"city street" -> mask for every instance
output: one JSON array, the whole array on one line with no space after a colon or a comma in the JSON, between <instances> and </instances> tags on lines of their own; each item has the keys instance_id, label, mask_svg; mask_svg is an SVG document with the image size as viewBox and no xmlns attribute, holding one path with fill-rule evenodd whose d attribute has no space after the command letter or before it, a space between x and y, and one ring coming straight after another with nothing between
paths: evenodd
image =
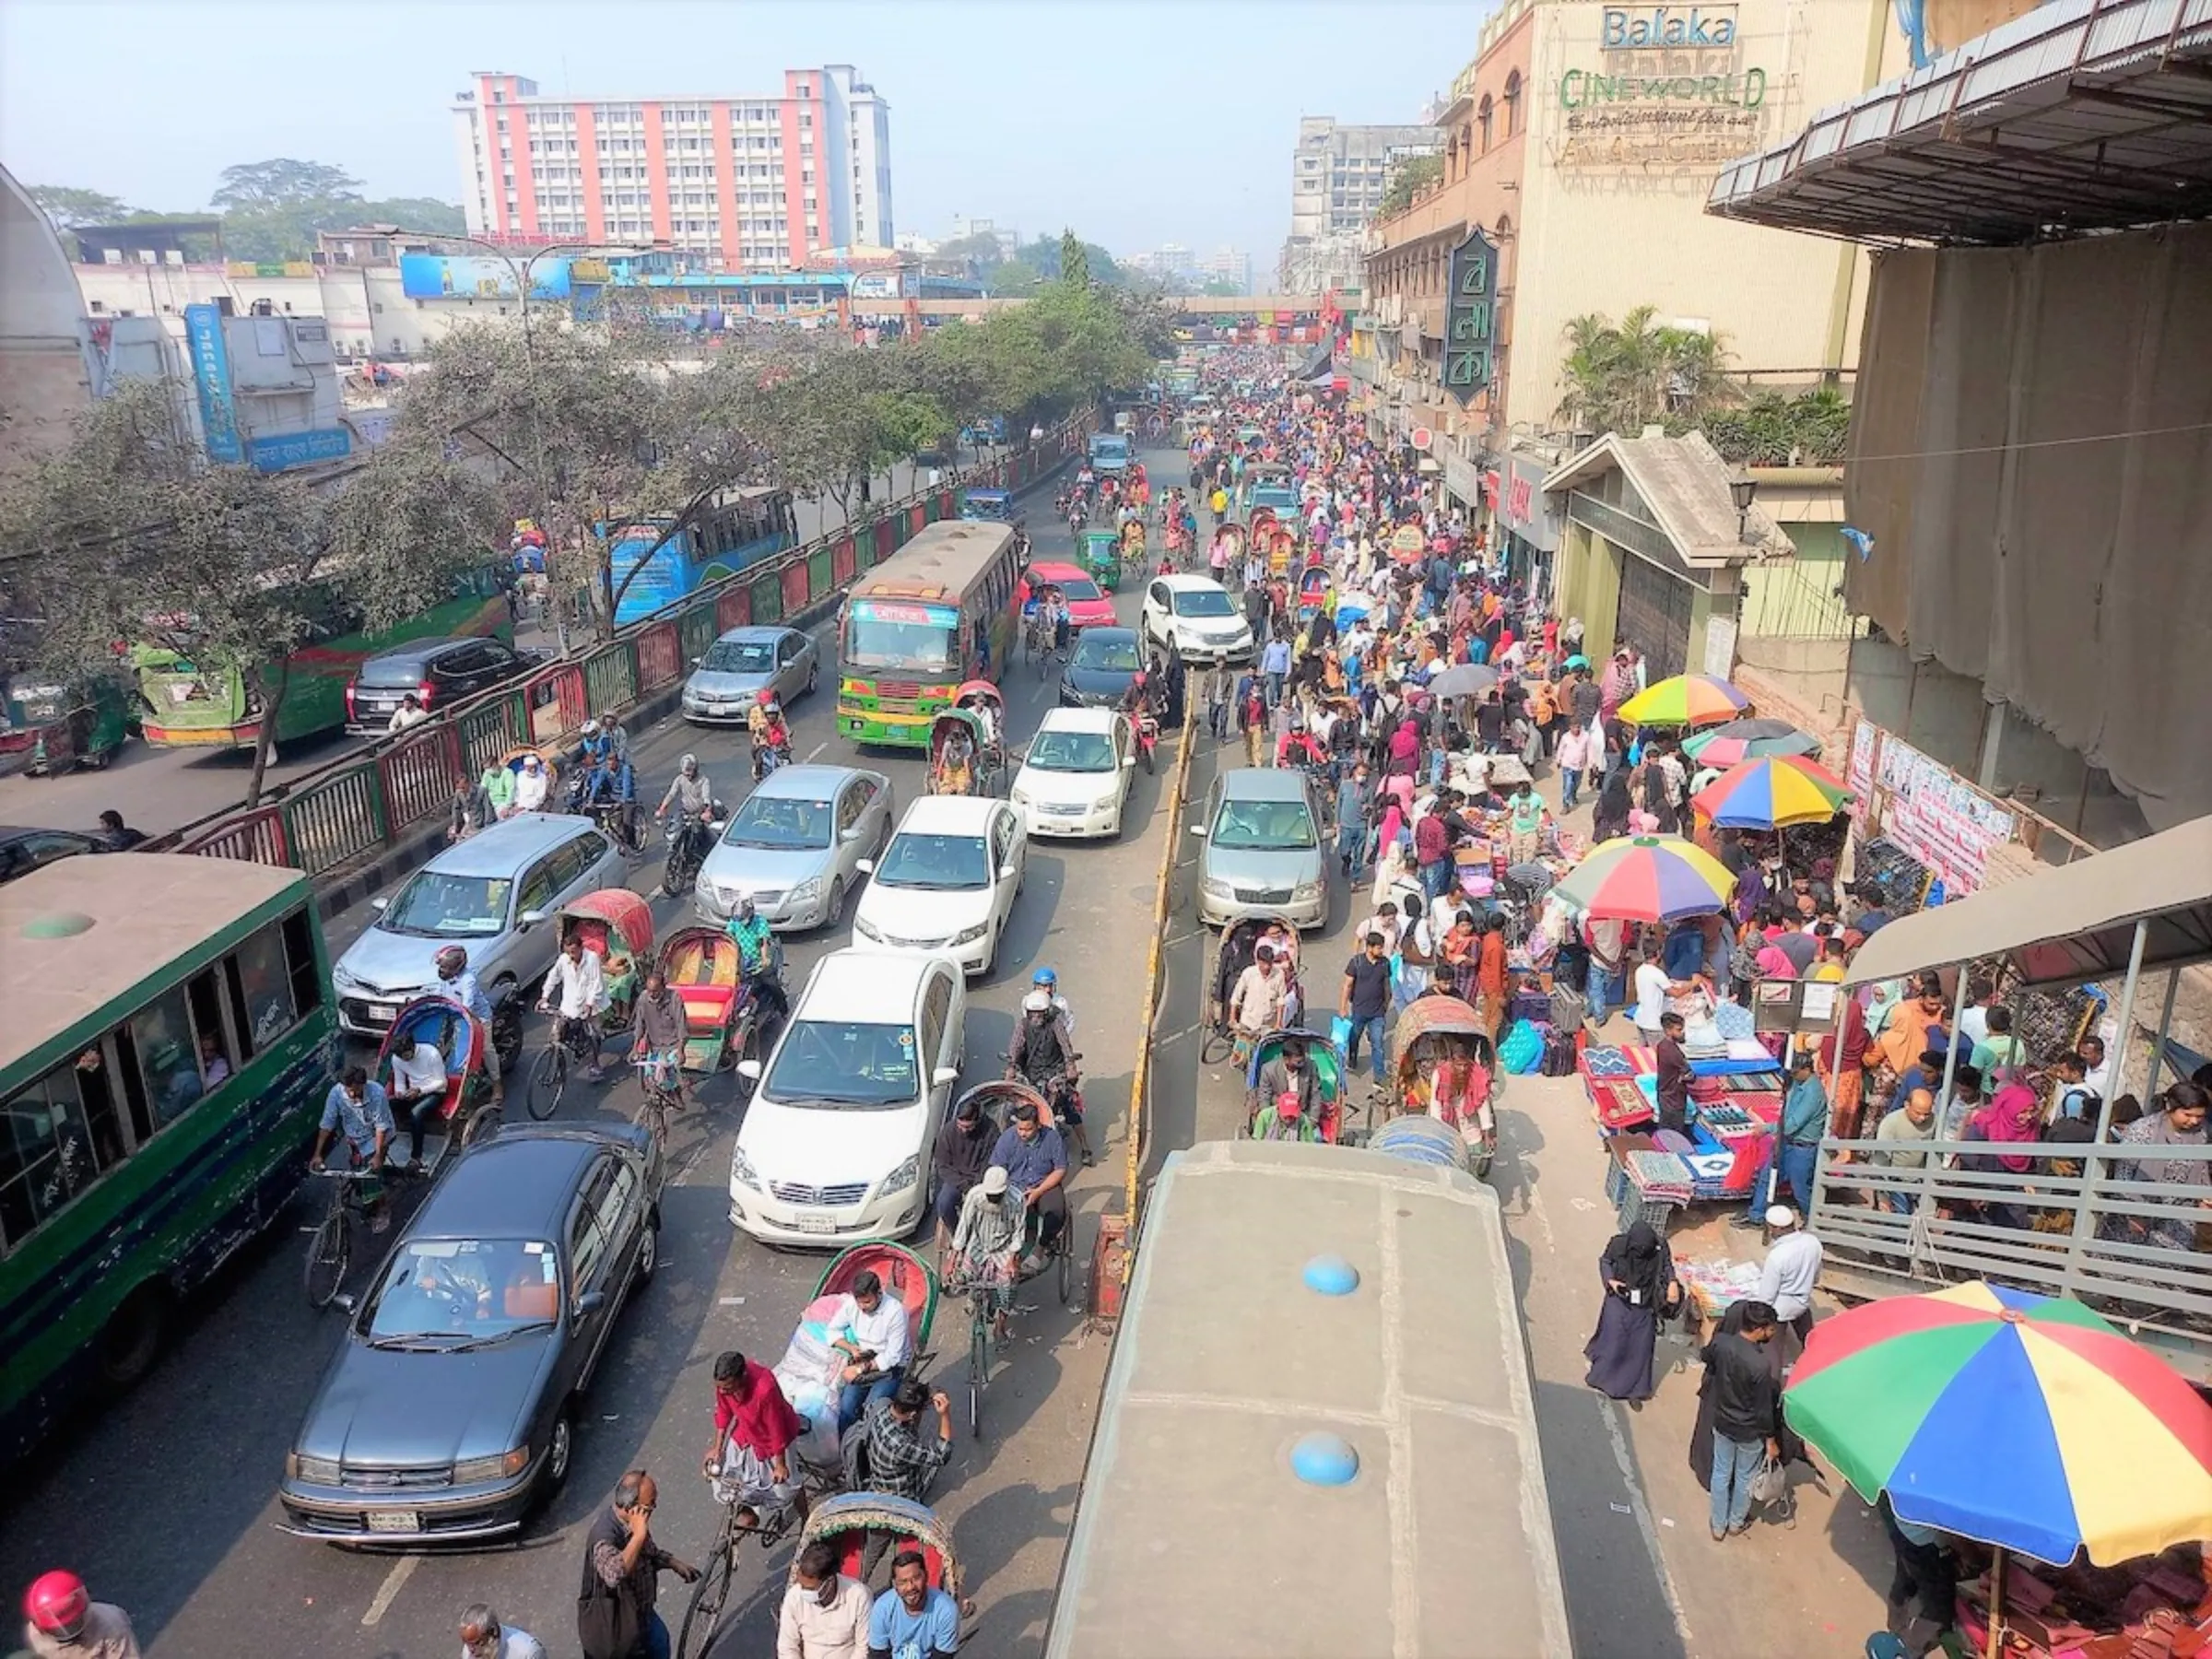
<instances>
[{"instance_id":1,"label":"city street","mask_svg":"<svg viewBox=\"0 0 2212 1659\"><path fill-rule=\"evenodd\" d=\"M342 1317L308 1311L300 1291L300 1236L281 1230L233 1267L154 1377L129 1400L68 1432L0 1508L0 1559L17 1583L60 1560L131 1609L155 1659L221 1659L239 1651L244 1625L256 1650L374 1659L448 1652L459 1609L483 1597L560 1652L572 1650L574 1589L582 1532L622 1469L641 1464L663 1477L655 1538L696 1559L718 1519L696 1467L708 1438L712 1359L732 1346L772 1364L824 1262L735 1238L725 1216L730 1118L708 1135L679 1128L658 1276L627 1312L587 1405L573 1477L547 1517L517 1548L478 1555L353 1556L280 1535L271 1488ZM1660 1397L1635 1414L1584 1388L1583 1350L1599 1307L1596 1259L1613 1230L1599 1146L1577 1080L1528 1077L1507 1086L1496 1169L1531 1359L1549 1492L1577 1650L1587 1655L1747 1655L1787 1630L1793 1652L1845 1655L1880 1624L1887 1549L1866 1509L1831 1478L1830 1496L1800 1482L1797 1521L1717 1547L1705 1536L1705 1497L1686 1464L1699 1370L1687 1344L1663 1340ZM1099 1167L1075 1182L1085 1264L1101 1208L1117 1204L1145 939L1163 835L1179 846L1156 1075L1155 1154L1237 1132L1245 1089L1229 1067L1198 1065L1200 995L1215 946L1193 913L1196 840L1162 818L1167 768L1137 778L1130 827L1111 845L1031 844L1027 886L997 973L971 991L964 1084L993 1077L1031 968L1052 962L1077 1010ZM976 1653L1037 1653L1091 1432L1109 1342L1040 1294L991 1390L992 1437L960 1436L936 1500L954 1529L980 1610ZM744 793L742 741L671 724L635 735L642 791L658 794L684 752L696 752L727 800ZM1304 972L1316 1026L1324 1027L1369 888L1335 883L1328 928L1307 938ZM789 1549L745 1558L721 1655L765 1653ZM796 757L836 763L855 758L833 729L829 674L820 693L794 711ZM1051 703L1053 681L1017 666L1007 686L1018 742ZM963 1311L940 1310L935 1373L961 1398ZM821 952L851 942L844 928L788 941L794 988ZM1741 1253L1743 1237L1711 1224L1674 1241L1682 1254ZM872 753L860 762L890 772L901 805L921 787L920 761ZM1035 497L1029 512L1041 557L1064 556L1067 540ZM629 1112L634 1085L623 1081L562 1112ZM1218 759L1241 759L1201 736L1191 793L1201 797ZM364 906L333 924L334 954L365 924ZM665 1578L664 1611L679 1621L686 1590ZM1126 582L1116 608L1133 621L1137 595ZM648 891L658 875L649 856L632 884ZM1153 454L1156 475L1171 477L1172 455Z\"/></svg>"}]
</instances>

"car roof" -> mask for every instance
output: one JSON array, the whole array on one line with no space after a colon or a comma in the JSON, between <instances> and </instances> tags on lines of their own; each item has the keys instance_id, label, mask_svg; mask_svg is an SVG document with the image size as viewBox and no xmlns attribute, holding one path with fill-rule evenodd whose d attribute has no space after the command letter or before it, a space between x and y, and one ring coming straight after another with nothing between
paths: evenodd
<instances>
[{"instance_id":1,"label":"car roof","mask_svg":"<svg viewBox=\"0 0 2212 1659\"><path fill-rule=\"evenodd\" d=\"M1078 643L1102 640L1112 642L1136 642L1138 636L1135 629L1116 625L1087 627L1081 630Z\"/></svg>"},{"instance_id":2,"label":"car roof","mask_svg":"<svg viewBox=\"0 0 2212 1659\"><path fill-rule=\"evenodd\" d=\"M407 1230L412 1236L458 1235L542 1239L556 1242L579 1182L593 1160L618 1141L580 1125L503 1125L499 1135L470 1147L444 1173Z\"/></svg>"},{"instance_id":3,"label":"car roof","mask_svg":"<svg viewBox=\"0 0 2212 1659\"><path fill-rule=\"evenodd\" d=\"M443 636L414 639L371 653L363 659L363 663L391 660L424 660L455 645L479 642L476 637Z\"/></svg>"},{"instance_id":4,"label":"car roof","mask_svg":"<svg viewBox=\"0 0 2212 1659\"><path fill-rule=\"evenodd\" d=\"M1212 589L1227 592L1221 584L1206 577L1185 573L1171 573L1154 577L1155 581L1164 583L1173 590Z\"/></svg>"},{"instance_id":5,"label":"car roof","mask_svg":"<svg viewBox=\"0 0 2212 1659\"><path fill-rule=\"evenodd\" d=\"M815 800L830 798L854 776L875 779L880 787L888 782L882 774L865 769L819 764L796 764L776 768L752 792L755 796Z\"/></svg>"},{"instance_id":6,"label":"car roof","mask_svg":"<svg viewBox=\"0 0 2212 1659\"><path fill-rule=\"evenodd\" d=\"M1074 563L1065 560L1032 560L1028 572L1033 578L1041 577L1048 581L1090 580L1088 573Z\"/></svg>"},{"instance_id":7,"label":"car roof","mask_svg":"<svg viewBox=\"0 0 2212 1659\"><path fill-rule=\"evenodd\" d=\"M11 826L0 825L0 842L10 842L30 835L57 835L80 841L89 845L100 844L96 837L85 832L73 830L31 826Z\"/></svg>"},{"instance_id":8,"label":"car roof","mask_svg":"<svg viewBox=\"0 0 2212 1659\"><path fill-rule=\"evenodd\" d=\"M886 1015L911 1018L923 976L939 959L924 955L849 949L831 951L818 960L798 1001L793 1018L845 1018L877 1022Z\"/></svg>"},{"instance_id":9,"label":"car roof","mask_svg":"<svg viewBox=\"0 0 2212 1659\"><path fill-rule=\"evenodd\" d=\"M1038 726L1040 732L1053 729L1091 732L1111 735L1120 717L1115 710L1098 707L1058 707L1047 711Z\"/></svg>"},{"instance_id":10,"label":"car roof","mask_svg":"<svg viewBox=\"0 0 2212 1659\"><path fill-rule=\"evenodd\" d=\"M1217 781L1224 799L1288 801L1304 799L1307 787L1303 774L1293 768L1236 768L1221 771Z\"/></svg>"},{"instance_id":11,"label":"car roof","mask_svg":"<svg viewBox=\"0 0 2212 1659\"><path fill-rule=\"evenodd\" d=\"M586 820L570 814L520 813L493 824L435 856L424 867L446 875L500 877L512 875L518 866L573 839L580 830L591 828Z\"/></svg>"},{"instance_id":12,"label":"car roof","mask_svg":"<svg viewBox=\"0 0 2212 1659\"><path fill-rule=\"evenodd\" d=\"M897 828L900 834L910 830L926 833L982 833L1001 802L992 796L938 795L917 795L909 805Z\"/></svg>"},{"instance_id":13,"label":"car roof","mask_svg":"<svg viewBox=\"0 0 2212 1659\"><path fill-rule=\"evenodd\" d=\"M716 642L771 642L797 630L776 625L745 625L724 630L717 636Z\"/></svg>"}]
</instances>

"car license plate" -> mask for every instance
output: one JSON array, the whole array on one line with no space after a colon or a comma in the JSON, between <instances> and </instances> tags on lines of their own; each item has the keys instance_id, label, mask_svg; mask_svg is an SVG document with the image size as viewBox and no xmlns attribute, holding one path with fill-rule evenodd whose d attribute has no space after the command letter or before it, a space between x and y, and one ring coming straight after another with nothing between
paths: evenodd
<instances>
[{"instance_id":1,"label":"car license plate","mask_svg":"<svg viewBox=\"0 0 2212 1659\"><path fill-rule=\"evenodd\" d=\"M798 1230L813 1233L826 1234L835 1231L835 1218L825 1214L801 1213L796 1217L794 1224Z\"/></svg>"},{"instance_id":2,"label":"car license plate","mask_svg":"<svg viewBox=\"0 0 2212 1659\"><path fill-rule=\"evenodd\" d=\"M394 1004L372 1003L366 1005L363 1022L382 1026L389 1026L395 1018L399 1005Z\"/></svg>"},{"instance_id":3,"label":"car license plate","mask_svg":"<svg viewBox=\"0 0 2212 1659\"><path fill-rule=\"evenodd\" d=\"M421 1531L419 1512L409 1510L370 1510L366 1515L368 1531L379 1534L414 1534Z\"/></svg>"}]
</instances>

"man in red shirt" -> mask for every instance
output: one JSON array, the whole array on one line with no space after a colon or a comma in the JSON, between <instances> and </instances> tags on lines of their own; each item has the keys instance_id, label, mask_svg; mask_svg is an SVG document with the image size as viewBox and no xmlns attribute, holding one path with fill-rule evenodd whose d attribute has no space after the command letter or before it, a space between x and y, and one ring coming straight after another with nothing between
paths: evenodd
<instances>
[{"instance_id":1,"label":"man in red shirt","mask_svg":"<svg viewBox=\"0 0 2212 1659\"><path fill-rule=\"evenodd\" d=\"M807 1424L786 1400L773 1373L731 1350L717 1357L714 1367L714 1440L701 1465L707 1474L735 1491L741 1525L758 1525L759 1507L796 1502L801 1524L806 1517L807 1500L803 1487L791 1477L789 1448L807 1431Z\"/></svg>"},{"instance_id":2,"label":"man in red shirt","mask_svg":"<svg viewBox=\"0 0 2212 1659\"><path fill-rule=\"evenodd\" d=\"M1482 999L1481 1013L1488 1027L1494 1049L1507 1006L1508 965L1505 939L1506 917L1495 912L1488 916L1477 953L1476 982Z\"/></svg>"}]
</instances>

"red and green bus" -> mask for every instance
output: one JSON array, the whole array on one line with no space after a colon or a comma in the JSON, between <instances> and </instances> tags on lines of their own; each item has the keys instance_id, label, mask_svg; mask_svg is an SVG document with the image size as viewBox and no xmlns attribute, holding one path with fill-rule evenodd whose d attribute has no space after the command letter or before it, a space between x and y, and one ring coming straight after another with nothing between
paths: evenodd
<instances>
[{"instance_id":1,"label":"red and green bus","mask_svg":"<svg viewBox=\"0 0 2212 1659\"><path fill-rule=\"evenodd\" d=\"M331 589L316 583L306 596L307 614L315 618L315 638L293 652L283 665L285 690L277 709L276 741L280 744L336 732L347 724L346 688L366 659L411 640L466 636L498 637L512 643L513 626L498 566L487 564L455 578L452 596L418 616L382 632L369 631ZM157 747L251 748L258 742L262 723L260 706L237 663L195 660L184 644L140 642L133 648L147 742Z\"/></svg>"},{"instance_id":2,"label":"red and green bus","mask_svg":"<svg viewBox=\"0 0 2212 1659\"><path fill-rule=\"evenodd\" d=\"M64 858L0 887L0 935L10 941L0 980L0 1463L11 1461L42 1437L78 1398L127 1387L152 1367L179 1304L230 1255L281 1216L299 1181L338 1053L328 962L308 878L292 869L224 858L132 852Z\"/></svg>"},{"instance_id":3,"label":"red and green bus","mask_svg":"<svg viewBox=\"0 0 2212 1659\"><path fill-rule=\"evenodd\" d=\"M977 521L946 521L927 525L903 547L853 583L841 616L838 730L859 743L925 748L934 716L950 703L954 688L972 678L998 679L1018 633L1019 537L1012 524Z\"/></svg>"}]
</instances>

